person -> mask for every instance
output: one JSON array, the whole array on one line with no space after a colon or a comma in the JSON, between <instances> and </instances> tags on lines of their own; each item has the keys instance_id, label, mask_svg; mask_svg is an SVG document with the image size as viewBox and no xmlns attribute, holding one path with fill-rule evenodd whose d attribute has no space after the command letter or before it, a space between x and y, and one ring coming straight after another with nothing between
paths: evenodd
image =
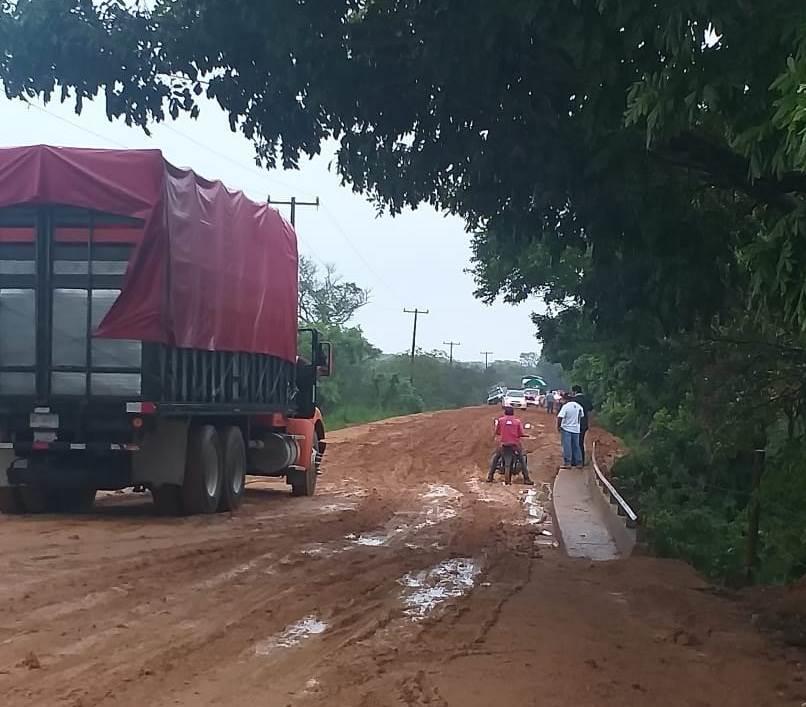
<instances>
[{"instance_id":1,"label":"person","mask_svg":"<svg viewBox=\"0 0 806 707\"><path fill-rule=\"evenodd\" d=\"M583 409L584 415L580 423L580 445L582 466L585 466L586 462L585 439L590 423L590 418L593 407L589 397L583 391L582 387L578 385L574 385L572 389L574 401L578 403Z\"/></svg>"},{"instance_id":2,"label":"person","mask_svg":"<svg viewBox=\"0 0 806 707\"><path fill-rule=\"evenodd\" d=\"M581 452L579 443L581 422L584 416L584 409L566 393L563 398L563 403L557 418L557 428L561 435L564 467L579 467L582 463Z\"/></svg>"},{"instance_id":3,"label":"person","mask_svg":"<svg viewBox=\"0 0 806 707\"><path fill-rule=\"evenodd\" d=\"M501 447L512 447L516 455L520 458L524 484L533 485L528 473L527 456L522 449L521 439L527 436L521 420L514 415L514 408L507 406L504 411L504 415L495 421L494 437L500 437L500 445L492 457L487 479L487 483L492 483L501 453Z\"/></svg>"},{"instance_id":4,"label":"person","mask_svg":"<svg viewBox=\"0 0 806 707\"><path fill-rule=\"evenodd\" d=\"M555 402L554 391L548 391L546 398L546 408L547 414L554 414Z\"/></svg>"}]
</instances>

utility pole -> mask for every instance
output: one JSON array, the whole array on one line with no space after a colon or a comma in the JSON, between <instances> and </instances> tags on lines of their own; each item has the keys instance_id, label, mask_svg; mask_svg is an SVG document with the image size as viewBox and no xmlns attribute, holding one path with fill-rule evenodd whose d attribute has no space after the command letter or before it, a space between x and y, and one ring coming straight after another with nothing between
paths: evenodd
<instances>
[{"instance_id":1,"label":"utility pole","mask_svg":"<svg viewBox=\"0 0 806 707\"><path fill-rule=\"evenodd\" d=\"M450 347L449 360L449 365L452 365L453 361L453 351L455 346L461 346L461 342L448 341L444 341L443 344Z\"/></svg>"},{"instance_id":2,"label":"utility pole","mask_svg":"<svg viewBox=\"0 0 806 707\"><path fill-rule=\"evenodd\" d=\"M416 340L418 317L421 314L429 315L429 310L420 310L416 308L412 310L403 308L404 313L412 314L414 315L413 324L413 329L411 353L411 371L410 378L413 383L414 377L414 366L416 350Z\"/></svg>"},{"instance_id":3,"label":"utility pole","mask_svg":"<svg viewBox=\"0 0 806 707\"><path fill-rule=\"evenodd\" d=\"M320 200L318 196L314 202L299 201L296 197L292 197L287 201L272 201L270 196L266 198L269 205L281 205L290 206L290 217L291 225L295 227L296 215L296 210L297 206L306 206L319 208L320 204Z\"/></svg>"},{"instance_id":4,"label":"utility pole","mask_svg":"<svg viewBox=\"0 0 806 707\"><path fill-rule=\"evenodd\" d=\"M481 354L485 356L485 370L489 368L488 357L494 353L495 352L489 351L482 351Z\"/></svg>"}]
</instances>

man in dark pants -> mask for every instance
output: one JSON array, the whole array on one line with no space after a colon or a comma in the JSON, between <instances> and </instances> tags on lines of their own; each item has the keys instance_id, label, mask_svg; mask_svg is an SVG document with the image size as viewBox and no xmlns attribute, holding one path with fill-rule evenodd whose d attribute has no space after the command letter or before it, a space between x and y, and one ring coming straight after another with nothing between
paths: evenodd
<instances>
[{"instance_id":1,"label":"man in dark pants","mask_svg":"<svg viewBox=\"0 0 806 707\"><path fill-rule=\"evenodd\" d=\"M591 401L579 385L574 385L572 391L574 396L573 400L579 404L583 408L584 416L580 422L580 445L582 456L582 461L583 467L586 463L585 440L586 433L589 428L590 419L590 415L593 408Z\"/></svg>"}]
</instances>

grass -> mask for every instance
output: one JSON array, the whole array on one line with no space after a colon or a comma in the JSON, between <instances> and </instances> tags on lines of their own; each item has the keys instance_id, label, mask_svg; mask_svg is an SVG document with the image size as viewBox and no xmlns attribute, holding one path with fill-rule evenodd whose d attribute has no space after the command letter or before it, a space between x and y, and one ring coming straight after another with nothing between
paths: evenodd
<instances>
[{"instance_id":1,"label":"grass","mask_svg":"<svg viewBox=\"0 0 806 707\"><path fill-rule=\"evenodd\" d=\"M390 409L386 409L362 405L348 405L339 408L325 415L325 422L327 430L336 430L377 421L406 414L408 411Z\"/></svg>"}]
</instances>

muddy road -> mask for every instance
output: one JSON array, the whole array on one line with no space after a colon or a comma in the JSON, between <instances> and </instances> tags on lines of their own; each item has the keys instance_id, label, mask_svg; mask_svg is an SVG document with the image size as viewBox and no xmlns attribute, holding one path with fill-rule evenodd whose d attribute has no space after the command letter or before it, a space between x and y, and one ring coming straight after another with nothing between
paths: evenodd
<instances>
[{"instance_id":1,"label":"muddy road","mask_svg":"<svg viewBox=\"0 0 806 707\"><path fill-rule=\"evenodd\" d=\"M527 443L535 485L531 494L523 485L483 484L489 454L492 410L479 408L389 421L333 434L316 498L291 498L285 485L251 481L244 506L236 516L157 519L147 496L107 494L89 516L0 518L0 703L6 707L216 705L261 706L352 705L364 707L393 705L578 707L652 703L655 707L800 705L806 698L802 654L758 630L743 602L724 598L682 564L642 558L598 564L565 558L552 533L548 485L561 459L552 422L541 412L529 413L538 438ZM616 444L603 433L593 431L611 451Z\"/></svg>"}]
</instances>

